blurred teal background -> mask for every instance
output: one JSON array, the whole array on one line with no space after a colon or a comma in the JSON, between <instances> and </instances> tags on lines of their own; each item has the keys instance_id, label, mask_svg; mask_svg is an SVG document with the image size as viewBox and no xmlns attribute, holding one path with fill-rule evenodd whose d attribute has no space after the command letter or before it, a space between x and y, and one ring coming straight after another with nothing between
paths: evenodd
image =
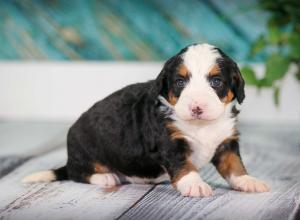
<instances>
[{"instance_id":1,"label":"blurred teal background","mask_svg":"<svg viewBox=\"0 0 300 220\"><path fill-rule=\"evenodd\" d=\"M236 60L245 62L252 42L262 33L266 32L265 27L267 15L258 8L256 0L241 1L237 0L210 0L206 1L196 0L177 1L173 0L149 0L143 1L133 0L15 0L0 0L0 60L145 60L149 61L164 60L171 56L183 47L196 42L208 42L221 48Z\"/></svg>"}]
</instances>

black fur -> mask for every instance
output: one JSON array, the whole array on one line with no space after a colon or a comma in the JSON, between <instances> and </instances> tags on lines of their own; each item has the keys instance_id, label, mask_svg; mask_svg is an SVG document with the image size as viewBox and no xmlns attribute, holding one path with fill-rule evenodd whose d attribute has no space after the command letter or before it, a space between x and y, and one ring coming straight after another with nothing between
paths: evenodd
<instances>
[{"instance_id":1,"label":"black fur","mask_svg":"<svg viewBox=\"0 0 300 220\"><path fill-rule=\"evenodd\" d=\"M144 83L140 83L128 86L114 93L93 105L87 112L83 113L70 129L67 138L68 159L66 167L56 170L55 173L59 180L65 179L69 179L80 182L88 182L88 178L94 173L94 164L99 163L105 166L112 172L122 174L128 176L134 176L150 178L154 178L159 176L165 172L164 167L172 179L181 168L187 163L186 158L190 152L190 148L187 142L183 139L173 140L170 136L170 131L166 127L166 123L171 122L165 116L160 108L161 104L157 97L160 95L168 99L169 90L173 92L175 96L179 97L182 89L176 85L176 80L180 77L177 73L177 68L182 62L180 55L186 51L186 48L166 62L163 69L156 80L151 81ZM227 79L239 102L243 100L244 96L243 91L243 82L235 77L240 73L236 71L236 67L227 56L223 56L223 60L219 62L226 77L232 77Z\"/></svg>"},{"instance_id":2,"label":"black fur","mask_svg":"<svg viewBox=\"0 0 300 220\"><path fill-rule=\"evenodd\" d=\"M172 141L169 137L169 132L165 126L166 120L159 110L159 103L157 99L159 89L155 81L151 81L146 83L141 83L129 86L111 95L105 99L97 103L90 109L80 117L78 121L70 128L68 135L68 157L67 168L69 178L80 182L86 182L88 176L94 173L93 163L97 162L109 168L112 172L121 173L127 176L135 176L153 178L157 177L163 173L162 165L171 173L175 172L176 166L180 166L180 162L185 160L185 154L188 150L188 146L181 141Z\"/></svg>"},{"instance_id":3,"label":"black fur","mask_svg":"<svg viewBox=\"0 0 300 220\"><path fill-rule=\"evenodd\" d=\"M219 48L215 48L221 55L222 57L217 60L218 65L221 69L221 74L224 78L223 79L224 84L225 82L226 89L220 90L222 91L218 93L220 98L221 97L226 95L229 88L232 90L239 104L241 104L243 101L245 97L244 89L245 83L238 67L236 63L221 50Z\"/></svg>"},{"instance_id":4,"label":"black fur","mask_svg":"<svg viewBox=\"0 0 300 220\"><path fill-rule=\"evenodd\" d=\"M56 177L56 180L64 180L69 179L68 176L68 175L67 171L66 166L64 166L59 168L55 170L53 170L53 171Z\"/></svg>"}]
</instances>

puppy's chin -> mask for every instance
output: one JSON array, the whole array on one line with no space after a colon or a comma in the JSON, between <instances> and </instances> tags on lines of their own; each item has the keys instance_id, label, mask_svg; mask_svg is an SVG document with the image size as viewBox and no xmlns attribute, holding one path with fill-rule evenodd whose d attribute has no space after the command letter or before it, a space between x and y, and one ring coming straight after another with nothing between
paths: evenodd
<instances>
[{"instance_id":1,"label":"puppy's chin","mask_svg":"<svg viewBox=\"0 0 300 220\"><path fill-rule=\"evenodd\" d=\"M224 112L221 112L216 115L207 115L199 116L201 117L194 119L200 121L205 121L203 122L208 121L213 121L217 120L222 116Z\"/></svg>"},{"instance_id":2,"label":"puppy's chin","mask_svg":"<svg viewBox=\"0 0 300 220\"><path fill-rule=\"evenodd\" d=\"M212 122L218 120L223 115L224 111L219 112L215 114L205 114L198 116L194 116L186 114L180 114L180 113L175 111L176 116L180 119L184 121L195 123L199 123L204 122L202 123L208 122Z\"/></svg>"}]
</instances>

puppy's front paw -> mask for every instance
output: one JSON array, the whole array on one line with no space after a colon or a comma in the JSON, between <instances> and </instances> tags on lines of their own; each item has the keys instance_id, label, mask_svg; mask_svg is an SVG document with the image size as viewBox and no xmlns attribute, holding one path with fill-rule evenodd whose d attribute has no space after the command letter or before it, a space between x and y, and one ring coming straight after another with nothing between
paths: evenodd
<instances>
[{"instance_id":1,"label":"puppy's front paw","mask_svg":"<svg viewBox=\"0 0 300 220\"><path fill-rule=\"evenodd\" d=\"M182 177L176 184L177 189L178 189L183 196L198 197L207 197L212 195L212 188L206 183L202 180L198 173L193 171Z\"/></svg>"},{"instance_id":2,"label":"puppy's front paw","mask_svg":"<svg viewBox=\"0 0 300 220\"><path fill-rule=\"evenodd\" d=\"M262 181L257 179L254 177L247 175L244 175L240 176L232 176L229 181L233 189L240 191L249 192L268 192L269 190L269 188L267 184Z\"/></svg>"}]
</instances>

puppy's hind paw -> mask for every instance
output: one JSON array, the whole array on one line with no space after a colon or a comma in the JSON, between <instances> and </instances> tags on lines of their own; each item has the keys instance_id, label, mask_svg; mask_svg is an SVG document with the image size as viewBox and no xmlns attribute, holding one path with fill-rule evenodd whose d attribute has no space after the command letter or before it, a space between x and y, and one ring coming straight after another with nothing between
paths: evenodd
<instances>
[{"instance_id":1,"label":"puppy's hind paw","mask_svg":"<svg viewBox=\"0 0 300 220\"><path fill-rule=\"evenodd\" d=\"M121 184L121 183L118 176L116 174L112 173L105 173L101 174L94 174L90 176L89 182L92 184L97 185L103 188L108 188L116 186Z\"/></svg>"}]
</instances>

